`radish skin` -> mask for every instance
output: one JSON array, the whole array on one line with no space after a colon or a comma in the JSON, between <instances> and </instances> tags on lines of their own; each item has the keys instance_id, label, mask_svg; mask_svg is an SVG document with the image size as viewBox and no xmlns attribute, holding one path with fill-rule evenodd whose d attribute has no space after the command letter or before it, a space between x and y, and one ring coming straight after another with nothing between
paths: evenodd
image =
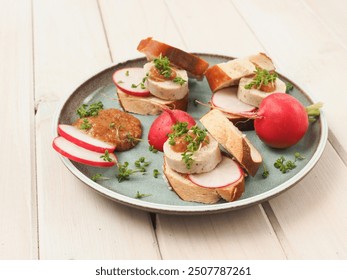
<instances>
[{"instance_id":1,"label":"radish skin","mask_svg":"<svg viewBox=\"0 0 347 280\"><path fill-rule=\"evenodd\" d=\"M187 112L179 110L171 110L163 107L163 113L156 118L152 124L149 131L148 136L148 140L149 144L159 151L163 151L164 144L168 138L168 134L172 132L172 126L178 122L187 122L189 128L195 125L196 123L193 117L188 114Z\"/></svg>"},{"instance_id":2,"label":"radish skin","mask_svg":"<svg viewBox=\"0 0 347 280\"><path fill-rule=\"evenodd\" d=\"M225 187L239 180L242 175L243 177L243 172L241 168L238 163L237 163L229 157L223 156L222 161L211 171L206 173L194 174L189 174L188 177L190 181L199 186L206 188L220 188Z\"/></svg>"},{"instance_id":3,"label":"radish skin","mask_svg":"<svg viewBox=\"0 0 347 280\"><path fill-rule=\"evenodd\" d=\"M131 67L129 68L124 68L116 71L113 75L113 80L117 88L130 95L141 97L145 97L150 95L150 91L147 88L147 82L143 82L143 81L146 76L146 74L143 68L137 67ZM141 83L143 84L144 88L141 87ZM133 85L137 85L137 87L133 87Z\"/></svg>"},{"instance_id":4,"label":"radish skin","mask_svg":"<svg viewBox=\"0 0 347 280\"><path fill-rule=\"evenodd\" d=\"M74 161L84 164L92 166L103 167L109 167L114 166L117 161L116 157L113 153L109 153L109 157L111 158L111 161L106 161L102 159L103 153L94 152L83 148L78 146L61 136L57 136L53 141L52 145L55 150L62 155Z\"/></svg>"},{"instance_id":5,"label":"radish skin","mask_svg":"<svg viewBox=\"0 0 347 280\"><path fill-rule=\"evenodd\" d=\"M115 150L116 146L112 145L111 145L100 140L94 138L88 135L77 128L73 126L64 124L59 124L58 127L58 134L62 136L66 139L75 144L83 148L96 152L103 153L107 150L111 153Z\"/></svg>"},{"instance_id":6,"label":"radish skin","mask_svg":"<svg viewBox=\"0 0 347 280\"><path fill-rule=\"evenodd\" d=\"M255 111L256 107L253 106L245 103L241 101L237 98L237 88L235 87L229 87L216 91L213 95L211 101L213 105L214 106L220 108L227 109L236 112L248 112Z\"/></svg>"},{"instance_id":7,"label":"radish skin","mask_svg":"<svg viewBox=\"0 0 347 280\"><path fill-rule=\"evenodd\" d=\"M304 106L295 98L287 94L279 93L274 93L265 98L260 105L257 115L258 116L254 121L254 125L256 133L261 140L269 146L275 148L287 148L294 145L300 141L307 131L309 123L308 120L308 115Z\"/></svg>"}]
</instances>

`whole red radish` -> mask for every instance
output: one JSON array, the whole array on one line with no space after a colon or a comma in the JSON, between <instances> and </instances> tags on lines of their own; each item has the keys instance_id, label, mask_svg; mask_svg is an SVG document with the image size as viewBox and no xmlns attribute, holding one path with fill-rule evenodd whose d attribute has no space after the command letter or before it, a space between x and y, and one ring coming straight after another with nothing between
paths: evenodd
<instances>
[{"instance_id":1,"label":"whole red radish","mask_svg":"<svg viewBox=\"0 0 347 280\"><path fill-rule=\"evenodd\" d=\"M148 134L148 138L149 144L159 151L163 151L163 146L168 138L168 134L172 132L171 131L172 126L178 122L187 122L189 128L195 125L196 123L193 117L186 112L181 110L174 110L164 109L163 113L158 117L154 121L151 126Z\"/></svg>"},{"instance_id":2,"label":"whole red radish","mask_svg":"<svg viewBox=\"0 0 347 280\"><path fill-rule=\"evenodd\" d=\"M308 119L308 115L304 106L295 98L287 94L281 93L274 93L265 98L260 105L257 114L258 117L254 120L254 125L256 133L262 141L271 147L278 148L287 148L299 142L305 134L308 128L309 123Z\"/></svg>"}]
</instances>

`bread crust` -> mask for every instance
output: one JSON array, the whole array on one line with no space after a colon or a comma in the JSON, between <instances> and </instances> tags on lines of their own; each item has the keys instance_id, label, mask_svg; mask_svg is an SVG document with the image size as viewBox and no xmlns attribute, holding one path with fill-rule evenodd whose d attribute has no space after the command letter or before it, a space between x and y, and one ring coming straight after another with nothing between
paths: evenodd
<instances>
[{"instance_id":1,"label":"bread crust","mask_svg":"<svg viewBox=\"0 0 347 280\"><path fill-rule=\"evenodd\" d=\"M208 81L210 87L213 92L226 87L237 84L241 78L253 75L257 67L271 71L275 70L275 65L274 67L272 60L268 56L263 53L258 54L249 56L245 58L231 60L227 62L217 64L211 67L206 71L205 75Z\"/></svg>"},{"instance_id":2,"label":"bread crust","mask_svg":"<svg viewBox=\"0 0 347 280\"><path fill-rule=\"evenodd\" d=\"M148 60L152 60L160 55L168 57L171 63L180 68L184 69L198 79L202 79L204 74L209 66L208 62L195 55L186 52L180 49L152 39L152 37L148 37L148 38L141 40L137 48L137 50L145 54Z\"/></svg>"},{"instance_id":3,"label":"bread crust","mask_svg":"<svg viewBox=\"0 0 347 280\"><path fill-rule=\"evenodd\" d=\"M163 100L158 98L151 95L147 97L138 97L130 95L125 93L119 89L117 89L117 94L120 104L124 111L141 115L157 115L162 112L162 108L160 105L166 106L172 109L178 109L186 112L188 105L188 92L182 99L178 100Z\"/></svg>"},{"instance_id":4,"label":"bread crust","mask_svg":"<svg viewBox=\"0 0 347 280\"><path fill-rule=\"evenodd\" d=\"M217 109L213 109L203 116L200 120L203 125L209 132L229 153L233 155L240 164L251 176L255 176L256 173L262 163L262 159L261 155L241 131L235 126L229 120L222 112Z\"/></svg>"},{"instance_id":5,"label":"bread crust","mask_svg":"<svg viewBox=\"0 0 347 280\"><path fill-rule=\"evenodd\" d=\"M208 204L212 204L217 203L221 198L230 202L239 199L244 191L245 180L243 175L239 180L227 186L219 188L205 188L197 185L192 182L188 179L186 174L179 173L171 169L167 164L164 156L164 162L163 171L166 178L169 184L181 199L187 201L203 203Z\"/></svg>"}]
</instances>

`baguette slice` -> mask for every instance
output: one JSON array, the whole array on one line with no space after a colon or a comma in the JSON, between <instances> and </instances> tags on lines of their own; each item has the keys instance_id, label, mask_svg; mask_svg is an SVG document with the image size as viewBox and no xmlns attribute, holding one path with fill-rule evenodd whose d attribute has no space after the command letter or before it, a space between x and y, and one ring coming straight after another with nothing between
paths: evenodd
<instances>
[{"instance_id":1,"label":"baguette slice","mask_svg":"<svg viewBox=\"0 0 347 280\"><path fill-rule=\"evenodd\" d=\"M137 97L129 95L118 89L117 90L117 94L120 104L124 111L141 115L157 115L161 113L162 109L160 105L166 106L173 109L177 109L185 111L187 110L188 102L188 92L181 100L166 100L160 99L152 95L145 97Z\"/></svg>"},{"instance_id":2,"label":"baguette slice","mask_svg":"<svg viewBox=\"0 0 347 280\"><path fill-rule=\"evenodd\" d=\"M227 201L233 201L241 197L241 196L244 191L244 176L241 176L239 180L227 186L219 188L205 188L195 184L187 178L187 175L177 172L170 168L166 161L164 156L164 162L163 171L166 178L169 184L172 188L178 195L182 199L186 201L196 202L208 204L213 204L219 201L221 198Z\"/></svg>"},{"instance_id":3,"label":"baguette slice","mask_svg":"<svg viewBox=\"0 0 347 280\"><path fill-rule=\"evenodd\" d=\"M235 126L229 120L222 112L216 109L213 109L203 116L200 120L203 125L216 140L231 154L235 157L235 158L244 168L251 176L255 176L258 169L262 162L262 156L241 131Z\"/></svg>"},{"instance_id":4,"label":"baguette slice","mask_svg":"<svg viewBox=\"0 0 347 280\"><path fill-rule=\"evenodd\" d=\"M157 57L161 55L169 58L170 62L176 66L185 70L191 74L194 77L200 80L204 77L203 76L209 65L206 61L194 55L174 47L158 41L152 39L152 37L149 37L140 41L137 50L145 54L148 60L150 61Z\"/></svg>"},{"instance_id":5,"label":"baguette slice","mask_svg":"<svg viewBox=\"0 0 347 280\"><path fill-rule=\"evenodd\" d=\"M240 79L248 76L253 75L257 67L271 71L276 70L271 59L263 53L258 53L260 54L250 56L245 58L240 58L231 60L227 62L217 64L211 67L206 71L205 75L208 81L210 87L213 92L223 88L238 84Z\"/></svg>"}]
</instances>

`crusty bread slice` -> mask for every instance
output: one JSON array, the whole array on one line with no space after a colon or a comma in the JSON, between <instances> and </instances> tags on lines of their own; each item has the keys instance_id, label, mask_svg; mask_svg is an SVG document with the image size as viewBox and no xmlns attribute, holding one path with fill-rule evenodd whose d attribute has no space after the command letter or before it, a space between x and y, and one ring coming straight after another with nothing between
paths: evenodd
<instances>
[{"instance_id":1,"label":"crusty bread slice","mask_svg":"<svg viewBox=\"0 0 347 280\"><path fill-rule=\"evenodd\" d=\"M161 105L166 106L173 109L177 109L185 111L187 110L188 102L188 92L182 99L178 100L166 100L160 99L152 95L145 97L138 97L131 95L125 93L119 89L117 89L117 94L120 104L124 111L141 115L157 115L161 113L162 109Z\"/></svg>"},{"instance_id":2,"label":"crusty bread slice","mask_svg":"<svg viewBox=\"0 0 347 280\"><path fill-rule=\"evenodd\" d=\"M179 173L170 168L166 161L164 156L164 160L163 171L165 176L169 184L172 188L178 195L182 199L186 201L197 202L208 204L213 204L219 201L221 198L227 201L233 201L241 197L241 196L244 191L244 176L241 176L239 180L227 186L219 188L205 188L195 184L187 178L186 174Z\"/></svg>"},{"instance_id":3,"label":"crusty bread slice","mask_svg":"<svg viewBox=\"0 0 347 280\"><path fill-rule=\"evenodd\" d=\"M231 60L227 62L217 64L211 67L206 71L205 75L208 81L210 87L213 92L223 88L238 84L240 79L248 76L253 75L257 67L271 71L275 70L274 66L271 59L263 53L258 53L260 54L250 56L245 58L240 58Z\"/></svg>"},{"instance_id":4,"label":"crusty bread slice","mask_svg":"<svg viewBox=\"0 0 347 280\"><path fill-rule=\"evenodd\" d=\"M229 120L221 111L217 109L213 109L203 116L200 120L203 125L209 132L228 152L234 156L236 160L240 163L251 176L255 176L258 169L262 162L262 156L242 132L235 126Z\"/></svg>"},{"instance_id":5,"label":"crusty bread slice","mask_svg":"<svg viewBox=\"0 0 347 280\"><path fill-rule=\"evenodd\" d=\"M150 61L157 57L161 55L169 58L170 62L176 66L185 70L191 74L198 79L201 80L203 76L209 65L208 62L195 55L186 52L177 48L158 41L152 39L152 37L149 37L140 41L137 50L145 54L148 60Z\"/></svg>"}]
</instances>

